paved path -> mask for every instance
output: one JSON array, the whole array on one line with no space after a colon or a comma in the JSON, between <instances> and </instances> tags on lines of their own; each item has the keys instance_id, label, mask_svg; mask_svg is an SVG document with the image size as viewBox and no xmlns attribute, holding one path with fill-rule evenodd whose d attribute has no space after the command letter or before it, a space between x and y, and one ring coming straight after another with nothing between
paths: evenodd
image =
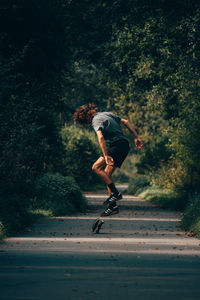
<instances>
[{"instance_id":1,"label":"paved path","mask_svg":"<svg viewBox=\"0 0 200 300\"><path fill-rule=\"evenodd\" d=\"M102 203L105 198L105 193L86 193L89 204L89 211L85 214L80 214L74 217L63 217L42 219L27 232L8 239L0 247L0 300L7 300L84 300L130 300L134 299L141 300L193 300L200 299L200 240L186 235L180 228L180 214L167 211L159 208L142 199L131 196L125 196L120 202L120 214L107 218L100 234L94 236L91 232L91 226L93 221L102 210Z\"/></svg>"}]
</instances>

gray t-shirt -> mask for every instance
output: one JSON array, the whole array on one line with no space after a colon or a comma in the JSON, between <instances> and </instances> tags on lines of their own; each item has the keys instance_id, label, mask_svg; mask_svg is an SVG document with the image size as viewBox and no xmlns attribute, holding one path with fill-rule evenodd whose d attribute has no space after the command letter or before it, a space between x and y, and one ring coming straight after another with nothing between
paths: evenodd
<instances>
[{"instance_id":1,"label":"gray t-shirt","mask_svg":"<svg viewBox=\"0 0 200 300\"><path fill-rule=\"evenodd\" d=\"M97 132L100 128L101 130L103 135L106 141L106 142L111 143L117 141L121 139L126 139L122 131L120 124L121 118L110 112L98 112L94 117L92 121L92 125L94 129Z\"/></svg>"}]
</instances>

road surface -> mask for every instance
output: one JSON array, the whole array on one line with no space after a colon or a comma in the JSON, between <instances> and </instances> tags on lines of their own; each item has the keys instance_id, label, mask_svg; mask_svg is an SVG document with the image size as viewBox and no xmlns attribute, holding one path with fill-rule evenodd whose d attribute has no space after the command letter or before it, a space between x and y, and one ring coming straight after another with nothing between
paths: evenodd
<instances>
[{"instance_id":1,"label":"road surface","mask_svg":"<svg viewBox=\"0 0 200 300\"><path fill-rule=\"evenodd\" d=\"M183 300L200 300L200 240L189 236L180 229L180 214L161 209L142 199L126 195L120 202L120 214L106 218L100 234L91 234L92 223L102 210L102 203L106 196L105 192L101 193L86 193L89 205L89 209L87 213L74 216L46 218L40 220L31 229L14 237L6 239L4 243L0 245L0 300L7 300L103 300Z\"/></svg>"}]
</instances>

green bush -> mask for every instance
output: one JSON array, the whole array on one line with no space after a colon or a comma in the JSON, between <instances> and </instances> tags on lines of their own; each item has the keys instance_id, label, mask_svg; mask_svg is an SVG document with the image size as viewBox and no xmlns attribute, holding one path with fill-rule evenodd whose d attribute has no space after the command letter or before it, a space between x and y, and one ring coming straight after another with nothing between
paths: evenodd
<instances>
[{"instance_id":1,"label":"green bush","mask_svg":"<svg viewBox=\"0 0 200 300\"><path fill-rule=\"evenodd\" d=\"M37 208L50 210L52 213L52 215L65 215L73 213L77 211L83 211L86 207L86 201L81 192L79 187L75 181L72 177L64 176L58 173L54 174L50 173L47 173L36 179L34 189L36 197L33 203L33 208Z\"/></svg>"},{"instance_id":2,"label":"green bush","mask_svg":"<svg viewBox=\"0 0 200 300\"><path fill-rule=\"evenodd\" d=\"M196 236L200 237L200 194L196 194L196 195L191 196L190 195L188 207L187 205L184 216L182 220L182 225L186 230L194 232Z\"/></svg>"},{"instance_id":3,"label":"green bush","mask_svg":"<svg viewBox=\"0 0 200 300\"><path fill-rule=\"evenodd\" d=\"M141 176L138 176L132 179L130 179L128 188L127 193L137 195L143 191L144 189L150 185L150 183L147 177L143 175L139 175Z\"/></svg>"},{"instance_id":4,"label":"green bush","mask_svg":"<svg viewBox=\"0 0 200 300\"><path fill-rule=\"evenodd\" d=\"M3 25L5 26L1 26L0 53L1 66L0 69L0 122L1 126L0 139L0 186L3 187L5 194L10 193L11 189L15 194L29 192L33 180L43 172L45 166L53 168L53 170L59 170L61 158L62 145L59 139L59 133L61 125L61 119L63 111L69 115L66 105L61 99L64 94L66 89L62 83L66 81L64 78L63 73L67 65L62 63L66 59L67 39L66 31L64 26L66 15L66 11L64 14L63 6L60 1L48 1L48 3L42 3L42 1L29 1L23 0L18 3L11 0L3 2L0 11L0 18ZM33 26L36 14L37 16L37 26ZM10 28L9 22L10 17L12 20L12 25ZM68 64L70 59L68 55Z\"/></svg>"},{"instance_id":5,"label":"green bush","mask_svg":"<svg viewBox=\"0 0 200 300\"><path fill-rule=\"evenodd\" d=\"M95 175L91 168L93 163L98 159L99 155L99 150L96 142L96 138L93 133L85 129L81 129L74 126L66 126L62 129L61 133L65 149L65 156L63 162L66 167L66 174L74 177L77 183L81 188L85 189L89 186L98 182L100 182L99 178Z\"/></svg>"}]
</instances>

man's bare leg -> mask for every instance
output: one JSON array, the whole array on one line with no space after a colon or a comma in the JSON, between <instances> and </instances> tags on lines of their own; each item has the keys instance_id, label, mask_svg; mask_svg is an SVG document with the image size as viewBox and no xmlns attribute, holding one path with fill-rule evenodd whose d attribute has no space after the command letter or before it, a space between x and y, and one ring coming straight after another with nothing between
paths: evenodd
<instances>
[{"instance_id":1,"label":"man's bare leg","mask_svg":"<svg viewBox=\"0 0 200 300\"><path fill-rule=\"evenodd\" d=\"M116 169L116 167L115 166L107 165L106 166L105 170L104 170L107 175L109 176L113 183L112 175ZM107 184L107 189L110 196L111 194L111 190Z\"/></svg>"},{"instance_id":2,"label":"man's bare leg","mask_svg":"<svg viewBox=\"0 0 200 300\"><path fill-rule=\"evenodd\" d=\"M112 177L110 175L110 173L105 171L106 167L107 168L104 157L101 157L93 164L92 169L106 184L107 185L111 184L112 182L113 184ZM115 167L113 166L109 166L113 168Z\"/></svg>"},{"instance_id":3,"label":"man's bare leg","mask_svg":"<svg viewBox=\"0 0 200 300\"><path fill-rule=\"evenodd\" d=\"M106 183L109 194L109 195L113 194L118 201L119 198L119 200L121 199L121 195L116 188L113 182L112 176L111 176L113 172L114 172L116 168L115 166L107 165L106 165L104 157L101 157L93 164L92 169L102 180Z\"/></svg>"},{"instance_id":4,"label":"man's bare leg","mask_svg":"<svg viewBox=\"0 0 200 300\"><path fill-rule=\"evenodd\" d=\"M117 190L113 182L112 178L112 174L116 168L116 167L110 165L106 165L106 163L104 157L101 157L93 164L92 169L106 184L108 189L109 195L110 195L109 198L104 201L104 204L109 204L109 205L106 209L101 215L102 216L108 216L114 214L119 213L119 209L117 205L116 206L116 201L121 199L122 197L120 193Z\"/></svg>"}]
</instances>

